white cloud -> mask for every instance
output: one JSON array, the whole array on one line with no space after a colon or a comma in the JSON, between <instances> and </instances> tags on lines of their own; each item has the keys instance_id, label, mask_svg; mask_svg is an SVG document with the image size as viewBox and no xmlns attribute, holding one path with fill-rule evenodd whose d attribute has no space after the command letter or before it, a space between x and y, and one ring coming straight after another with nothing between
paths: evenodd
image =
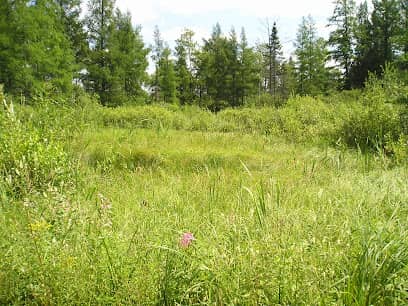
<instances>
[{"instance_id":1,"label":"white cloud","mask_svg":"<svg viewBox=\"0 0 408 306\"><path fill-rule=\"evenodd\" d=\"M235 10L245 15L251 15L259 18L280 16L281 17L298 17L310 14L316 16L327 15L332 13L332 2L327 0L300 1L298 0L273 1L257 0L208 0L202 1L180 0L156 0L156 2L161 11L179 15L183 15L208 14L214 12L219 12Z\"/></svg>"},{"instance_id":2,"label":"white cloud","mask_svg":"<svg viewBox=\"0 0 408 306\"><path fill-rule=\"evenodd\" d=\"M132 18L135 24L141 24L149 22L154 22L160 18L160 13L156 5L155 1L151 1L147 0L143 1L125 0L117 0L116 5L123 11L130 11L132 15Z\"/></svg>"},{"instance_id":3,"label":"white cloud","mask_svg":"<svg viewBox=\"0 0 408 306\"><path fill-rule=\"evenodd\" d=\"M285 0L281 1L275 0L206 0L202 1L186 0L117 0L116 4L122 10L129 10L133 18L133 24L142 24L142 34L147 45L152 43L154 25L158 25L162 34L163 39L169 43L174 48L174 42L180 35L185 27L191 29L196 33L195 40L201 42L202 38L209 37L214 23L219 21L225 33L233 24L239 33L241 25L245 27L249 41L253 45L256 41L265 39L265 29L263 24L266 20L277 21L280 38L288 55L293 49L293 41L302 16L312 15L316 21L319 35L327 37L330 29L326 27L329 18L332 14L334 9L333 0ZM364 0L356 0L357 4Z\"/></svg>"}]
</instances>

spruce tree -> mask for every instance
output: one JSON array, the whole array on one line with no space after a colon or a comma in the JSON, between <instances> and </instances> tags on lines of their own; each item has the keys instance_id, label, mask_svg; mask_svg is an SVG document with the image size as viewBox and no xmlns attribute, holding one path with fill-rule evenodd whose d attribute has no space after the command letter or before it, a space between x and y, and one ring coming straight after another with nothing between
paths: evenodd
<instances>
[{"instance_id":1,"label":"spruce tree","mask_svg":"<svg viewBox=\"0 0 408 306\"><path fill-rule=\"evenodd\" d=\"M408 70L408 1L404 0L399 0L398 2L400 15L399 30L396 40L399 55L398 62L401 69Z\"/></svg>"},{"instance_id":2,"label":"spruce tree","mask_svg":"<svg viewBox=\"0 0 408 306\"><path fill-rule=\"evenodd\" d=\"M280 67L280 63L282 59L282 47L279 39L276 23L275 21L269 35L269 41L267 45L268 55L268 73L269 71L268 88L269 92L274 100L274 104L278 103L277 102L277 98L279 79Z\"/></svg>"},{"instance_id":3,"label":"spruce tree","mask_svg":"<svg viewBox=\"0 0 408 306\"><path fill-rule=\"evenodd\" d=\"M198 57L198 65L201 90L200 97L214 102L210 109L217 111L224 107L224 103L228 103L231 98L230 74L229 65L231 61L229 48L231 47L227 38L223 37L220 25L217 23L214 27L210 39L204 41L204 45Z\"/></svg>"},{"instance_id":4,"label":"spruce tree","mask_svg":"<svg viewBox=\"0 0 408 306\"><path fill-rule=\"evenodd\" d=\"M13 56L12 52L14 39L11 33L13 33L12 28L15 24L12 22L13 18L13 11L12 6L10 1L0 1L0 84L4 84L6 92L10 90L12 86L13 77L10 68L10 64L12 60Z\"/></svg>"},{"instance_id":5,"label":"spruce tree","mask_svg":"<svg viewBox=\"0 0 408 306\"><path fill-rule=\"evenodd\" d=\"M226 84L227 94L229 97L228 102L231 106L235 107L239 105L241 101L240 96L238 85L239 85L240 61L239 63L239 46L236 32L234 28L232 28L230 34L228 41L228 45L225 51L227 52L228 69L228 73L226 75Z\"/></svg>"},{"instance_id":6,"label":"spruce tree","mask_svg":"<svg viewBox=\"0 0 408 306\"><path fill-rule=\"evenodd\" d=\"M296 70L295 63L292 58L290 56L289 60L283 62L281 66L281 84L279 88L280 93L281 97L285 100L289 98L291 94L292 95L296 93L296 85L297 87L296 78Z\"/></svg>"}]
</instances>

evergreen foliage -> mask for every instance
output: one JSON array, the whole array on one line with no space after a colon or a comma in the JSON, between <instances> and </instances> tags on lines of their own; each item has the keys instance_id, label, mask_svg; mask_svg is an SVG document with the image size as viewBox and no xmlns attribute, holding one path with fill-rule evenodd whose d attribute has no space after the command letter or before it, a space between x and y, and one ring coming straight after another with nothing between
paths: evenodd
<instances>
[{"instance_id":1,"label":"evergreen foliage","mask_svg":"<svg viewBox=\"0 0 408 306\"><path fill-rule=\"evenodd\" d=\"M55 3L45 0L40 0L27 4L26 1L18 0L16 1L2 1L0 13L0 40L1 44L0 55L0 83L4 83L6 91L16 94L20 94L30 97L41 92L47 88L51 87L60 94L69 94L72 88L73 73L75 69L73 52L69 41L64 32L64 27L59 21L58 9Z\"/></svg>"},{"instance_id":2,"label":"evergreen foliage","mask_svg":"<svg viewBox=\"0 0 408 306\"><path fill-rule=\"evenodd\" d=\"M244 27L241 31L239 46L239 70L238 74L237 87L237 95L241 101L239 102L240 106L244 104L246 98L259 94L260 78L261 62L260 58L253 48L249 46L246 36Z\"/></svg>"},{"instance_id":3,"label":"evergreen foliage","mask_svg":"<svg viewBox=\"0 0 408 306\"><path fill-rule=\"evenodd\" d=\"M244 27L239 36L233 27L225 36L218 22L214 27L211 36L200 43L194 40L194 32L186 28L177 41L173 51L163 39L157 26L154 32L154 42L150 49L145 46L141 33L141 26L132 25L132 14L116 9L115 0L87 0L87 16L81 19L82 0L39 0L35 1L13 0L2 0L0 4L0 81L6 93L27 98L33 102L38 95L77 97L83 87L86 92L97 95L102 105L116 106L146 99L149 90L153 101L198 105L217 111L227 107L240 107L248 103L282 106L291 94L315 96L328 93L338 89L345 90L364 87L370 74L381 76L387 64L395 64L403 83L408 77L408 6L406 0L373 0L370 4L366 1L356 7L355 0L336 0L333 4L333 15L328 19L332 30L327 41L319 37L315 24L311 16L303 18L298 30L294 54L283 54L277 24L267 28L268 32L267 42L257 44L255 48L248 43ZM149 55L156 70L149 76L147 72Z\"/></svg>"},{"instance_id":4,"label":"evergreen foliage","mask_svg":"<svg viewBox=\"0 0 408 306\"><path fill-rule=\"evenodd\" d=\"M146 78L147 58L148 50L144 48L144 44L140 35L140 28L135 28L132 26L130 13L123 14L119 9L114 12L114 1L108 0L90 0L88 4L89 8L89 14L87 18L88 39L90 48L89 54L87 58L87 72L85 76L85 87L90 91L99 95L102 104L112 106L119 105L132 100L137 96L142 94L142 85Z\"/></svg>"},{"instance_id":5,"label":"evergreen foliage","mask_svg":"<svg viewBox=\"0 0 408 306\"><path fill-rule=\"evenodd\" d=\"M194 74L193 68L195 57L197 45L193 40L194 34L193 30L185 29L178 40L176 40L175 54L176 56L175 71L177 79L177 97L182 105L187 104L192 104L196 99L195 90L196 84L196 80Z\"/></svg>"},{"instance_id":6,"label":"evergreen foliage","mask_svg":"<svg viewBox=\"0 0 408 306\"><path fill-rule=\"evenodd\" d=\"M398 2L395 0L373 0L373 5L374 7L371 18L372 22L373 40L373 45L375 50L374 67L375 72L381 72L386 63L392 62L396 56L395 38L399 32L400 16L398 8Z\"/></svg>"},{"instance_id":7,"label":"evergreen foliage","mask_svg":"<svg viewBox=\"0 0 408 306\"><path fill-rule=\"evenodd\" d=\"M267 60L268 79L267 84L268 82L268 90L271 95L276 99L278 88L279 68L280 62L282 58L282 48L281 44L279 40L277 28L276 23L274 23L272 29L269 34L269 40L266 46L267 52L267 57L266 62Z\"/></svg>"},{"instance_id":8,"label":"evergreen foliage","mask_svg":"<svg viewBox=\"0 0 408 306\"><path fill-rule=\"evenodd\" d=\"M248 95L255 93L259 83L258 71L258 61L253 49L248 46L244 32L243 31L239 42L234 28L231 31L229 37L223 35L219 24L215 24L210 40L204 40L204 45L201 51L197 55L197 73L199 85L199 97L201 104L208 105L212 110L217 111L227 106L241 106Z\"/></svg>"},{"instance_id":9,"label":"evergreen foliage","mask_svg":"<svg viewBox=\"0 0 408 306\"><path fill-rule=\"evenodd\" d=\"M176 96L176 78L173 60L170 58L171 52L169 48L165 47L160 58L158 66L158 70L156 73L158 76L158 83L160 90L160 95L164 102L172 103L175 102Z\"/></svg>"},{"instance_id":10,"label":"evergreen foliage","mask_svg":"<svg viewBox=\"0 0 408 306\"><path fill-rule=\"evenodd\" d=\"M336 0L333 16L329 19L330 25L337 27L330 33L330 37L328 43L334 48L331 52L333 59L336 60L343 71L342 89L351 89L351 83L350 70L353 63L354 57L355 40L354 37L355 22L356 14L355 15L356 6L354 0Z\"/></svg>"},{"instance_id":11,"label":"evergreen foliage","mask_svg":"<svg viewBox=\"0 0 408 306\"><path fill-rule=\"evenodd\" d=\"M330 78L330 73L326 65L327 64L328 52L324 39L318 37L316 27L314 21L310 15L306 18L304 17L300 26L299 27L295 44L296 64L296 73L297 77L298 93L304 95L309 94L314 95L327 92Z\"/></svg>"},{"instance_id":12,"label":"evergreen foliage","mask_svg":"<svg viewBox=\"0 0 408 306\"><path fill-rule=\"evenodd\" d=\"M143 95L142 85L147 78L146 70L148 65L147 57L149 50L145 48L140 32L140 27L134 28L131 21L131 16L129 12L124 14L117 8L114 18L114 29L109 42L111 46L110 51L113 66L111 75L114 79L118 97L117 98L118 104L122 104L123 102L135 100L139 96Z\"/></svg>"},{"instance_id":13,"label":"evergreen foliage","mask_svg":"<svg viewBox=\"0 0 408 306\"><path fill-rule=\"evenodd\" d=\"M353 87L362 87L364 83L368 76L368 72L374 70L373 60L375 53L372 41L373 41L372 24L369 16L368 5L367 0L359 5L357 12L356 25L354 34L356 41L355 55L355 59L350 72L351 83Z\"/></svg>"}]
</instances>

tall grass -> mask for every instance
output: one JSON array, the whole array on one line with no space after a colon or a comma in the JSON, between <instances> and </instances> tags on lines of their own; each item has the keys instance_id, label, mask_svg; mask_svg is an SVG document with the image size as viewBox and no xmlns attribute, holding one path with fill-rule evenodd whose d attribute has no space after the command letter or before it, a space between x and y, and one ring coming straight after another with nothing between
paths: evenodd
<instances>
[{"instance_id":1,"label":"tall grass","mask_svg":"<svg viewBox=\"0 0 408 306\"><path fill-rule=\"evenodd\" d=\"M23 161L31 171L22 175L16 188L2 189L0 200L0 304L33 304L230 305L326 305L335 304L358 305L385 304L403 305L407 299L407 232L408 172L405 164L394 164L388 156L350 149L334 140L355 104L330 104L309 98L296 98L282 108L228 110L215 114L191 108L153 106L109 109L88 105L76 108L65 107L17 108L16 122L0 112L1 142L11 149L1 156L0 186L7 186L7 178L19 178L14 170ZM189 246L183 248L179 239L186 233L192 233L195 238ZM46 116L62 118L47 121ZM74 124L76 116L80 118L78 126ZM29 184L35 177L38 184Z\"/></svg>"}]
</instances>

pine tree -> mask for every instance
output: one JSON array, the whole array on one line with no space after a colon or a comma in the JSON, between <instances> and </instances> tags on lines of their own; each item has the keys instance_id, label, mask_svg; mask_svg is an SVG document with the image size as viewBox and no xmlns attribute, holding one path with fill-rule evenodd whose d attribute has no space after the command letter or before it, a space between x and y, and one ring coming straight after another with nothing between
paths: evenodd
<instances>
[{"instance_id":1,"label":"pine tree","mask_svg":"<svg viewBox=\"0 0 408 306\"><path fill-rule=\"evenodd\" d=\"M112 102L111 99L114 94L115 90L113 86L115 82L113 82L111 69L112 65L112 58L108 47L108 43L114 28L114 20L113 16L114 0L89 0L88 5L88 14L87 19L88 40L90 47L90 51L87 60L87 74L84 81L86 88L90 91L98 94L103 105L106 105Z\"/></svg>"},{"instance_id":2,"label":"pine tree","mask_svg":"<svg viewBox=\"0 0 408 306\"><path fill-rule=\"evenodd\" d=\"M128 11L125 15L118 8L115 13L112 33L109 39L108 44L112 61L111 73L114 78L115 85L114 86L116 98L115 97L116 105L121 104L126 101L132 101L143 93L142 87L143 83L146 79L146 69L148 65L147 56L148 50L144 48L144 44L140 34L140 28L133 28L131 21L131 15Z\"/></svg>"},{"instance_id":3,"label":"pine tree","mask_svg":"<svg viewBox=\"0 0 408 306\"><path fill-rule=\"evenodd\" d=\"M240 105L244 105L244 99L249 96L254 95L258 92L258 90L260 79L259 73L261 64L256 55L253 49L249 47L244 28L242 28L240 37L239 48L239 58L240 68L239 72L237 88L238 92L237 94L240 99Z\"/></svg>"},{"instance_id":4,"label":"pine tree","mask_svg":"<svg viewBox=\"0 0 408 306\"><path fill-rule=\"evenodd\" d=\"M170 103L174 103L176 98L176 78L174 68L174 61L170 58L171 52L169 48L165 47L162 53L162 55L159 61L158 69L157 73L158 77L160 92L162 98L164 102Z\"/></svg>"},{"instance_id":5,"label":"pine tree","mask_svg":"<svg viewBox=\"0 0 408 306\"><path fill-rule=\"evenodd\" d=\"M398 49L400 56L398 60L399 64L401 68L407 70L408 68L408 12L408 1L404 0L399 0L398 2L400 14L399 32L396 39Z\"/></svg>"},{"instance_id":6,"label":"pine tree","mask_svg":"<svg viewBox=\"0 0 408 306\"><path fill-rule=\"evenodd\" d=\"M296 70L295 63L292 58L291 56L287 61L283 62L281 66L281 85L279 88L280 93L281 97L285 100L287 100L290 96L291 95L296 93L296 85L297 87L296 78Z\"/></svg>"},{"instance_id":7,"label":"pine tree","mask_svg":"<svg viewBox=\"0 0 408 306\"><path fill-rule=\"evenodd\" d=\"M310 15L306 18L304 17L300 26L299 27L295 44L296 50L295 49L296 59L296 70L298 86L298 93L303 95L308 94L314 95L324 93L328 86L327 80L329 76L329 72L326 65L328 54L325 41L321 38L317 37L317 33L314 21Z\"/></svg>"},{"instance_id":8,"label":"pine tree","mask_svg":"<svg viewBox=\"0 0 408 306\"><path fill-rule=\"evenodd\" d=\"M375 52L373 42L373 37L372 26L369 14L367 0L359 5L357 12L355 32L354 36L356 39L355 54L355 58L350 71L351 87L361 88L364 84L368 76L368 72L374 70L374 62Z\"/></svg>"},{"instance_id":9,"label":"pine tree","mask_svg":"<svg viewBox=\"0 0 408 306\"><path fill-rule=\"evenodd\" d=\"M87 37L86 33L84 29L84 22L80 19L81 11L82 0L55 0L58 6L58 15L64 26L64 30L65 34L69 39L71 44L71 48L73 48L78 71L83 68L83 63L87 53L88 49L87 41Z\"/></svg>"},{"instance_id":10,"label":"pine tree","mask_svg":"<svg viewBox=\"0 0 408 306\"><path fill-rule=\"evenodd\" d=\"M196 44L193 40L194 32L190 30L186 29L176 41L175 53L176 57L175 69L177 80L177 96L179 100L182 105L187 104L192 104L195 99L195 89L196 85L193 68L193 64L195 60L194 56L196 52Z\"/></svg>"},{"instance_id":11,"label":"pine tree","mask_svg":"<svg viewBox=\"0 0 408 306\"><path fill-rule=\"evenodd\" d=\"M372 14L371 21L372 19L373 34L375 54L374 61L374 68L377 73L381 73L387 62L392 62L395 58L395 45L394 41L399 32L399 28L398 26L401 20L398 3L396 0L373 0L373 4L374 8Z\"/></svg>"},{"instance_id":12,"label":"pine tree","mask_svg":"<svg viewBox=\"0 0 408 306\"><path fill-rule=\"evenodd\" d=\"M158 26L156 24L154 31L154 45L151 47L152 53L151 57L155 65L155 71L152 82L151 86L152 86L154 99L157 103L160 99L160 95L159 72L159 66L161 58L162 58L165 47L164 46L164 42L161 36Z\"/></svg>"},{"instance_id":13,"label":"pine tree","mask_svg":"<svg viewBox=\"0 0 408 306\"><path fill-rule=\"evenodd\" d=\"M58 10L54 1L40 0L28 3L22 0L12 1L2 2L4 9L0 14L0 26L7 31L1 33L0 40L5 42L0 51L0 64L2 68L0 75L0 81L5 83L6 91L30 96L43 91L51 85L53 92L69 94L72 88L72 84L74 65L74 58L70 43L59 20Z\"/></svg>"},{"instance_id":14,"label":"pine tree","mask_svg":"<svg viewBox=\"0 0 408 306\"><path fill-rule=\"evenodd\" d=\"M354 37L355 21L355 14L356 6L354 0L336 0L333 16L329 19L330 25L335 27L335 30L330 33L330 37L328 42L333 48L331 53L334 60L339 63L340 66L343 70L343 80L342 89L350 89L351 85L350 70L353 62L355 41Z\"/></svg>"}]
</instances>

